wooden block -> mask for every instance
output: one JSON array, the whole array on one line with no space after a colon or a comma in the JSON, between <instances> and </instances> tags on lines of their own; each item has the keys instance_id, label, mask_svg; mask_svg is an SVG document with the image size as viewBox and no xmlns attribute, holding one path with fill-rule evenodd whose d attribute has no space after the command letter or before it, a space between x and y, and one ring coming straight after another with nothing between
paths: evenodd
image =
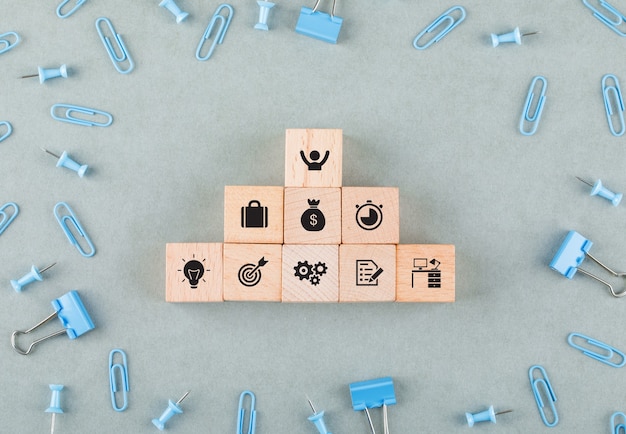
<instances>
[{"instance_id":1,"label":"wooden block","mask_svg":"<svg viewBox=\"0 0 626 434\"><path fill-rule=\"evenodd\" d=\"M224 244L224 301L269 301L280 302L282 285L282 245L276 244Z\"/></svg>"},{"instance_id":2,"label":"wooden block","mask_svg":"<svg viewBox=\"0 0 626 434\"><path fill-rule=\"evenodd\" d=\"M341 244L341 188L285 188L284 237L285 244Z\"/></svg>"},{"instance_id":3,"label":"wooden block","mask_svg":"<svg viewBox=\"0 0 626 434\"><path fill-rule=\"evenodd\" d=\"M223 243L167 243L166 248L166 302L223 302L223 257Z\"/></svg>"},{"instance_id":4,"label":"wooden block","mask_svg":"<svg viewBox=\"0 0 626 434\"><path fill-rule=\"evenodd\" d=\"M338 245L283 245L282 291L282 302L338 302L339 289L338 274L339 265L338 258Z\"/></svg>"},{"instance_id":5,"label":"wooden block","mask_svg":"<svg viewBox=\"0 0 626 434\"><path fill-rule=\"evenodd\" d=\"M343 187L342 192L342 243L347 244L399 244L399 190L395 187Z\"/></svg>"},{"instance_id":6,"label":"wooden block","mask_svg":"<svg viewBox=\"0 0 626 434\"><path fill-rule=\"evenodd\" d=\"M286 129L285 169L285 186L290 187L341 187L342 183L342 129Z\"/></svg>"},{"instance_id":7,"label":"wooden block","mask_svg":"<svg viewBox=\"0 0 626 434\"><path fill-rule=\"evenodd\" d=\"M224 196L224 242L229 243L252 243L283 244L283 225L284 187L248 186L226 186Z\"/></svg>"},{"instance_id":8,"label":"wooden block","mask_svg":"<svg viewBox=\"0 0 626 434\"><path fill-rule=\"evenodd\" d=\"M340 248L340 283L339 302L393 302L396 298L396 246L391 244L381 244L377 245L371 244L362 245L342 244Z\"/></svg>"},{"instance_id":9,"label":"wooden block","mask_svg":"<svg viewBox=\"0 0 626 434\"><path fill-rule=\"evenodd\" d=\"M434 244L420 245L397 245L397 292L396 301L401 302L455 302L455 246Z\"/></svg>"}]
</instances>

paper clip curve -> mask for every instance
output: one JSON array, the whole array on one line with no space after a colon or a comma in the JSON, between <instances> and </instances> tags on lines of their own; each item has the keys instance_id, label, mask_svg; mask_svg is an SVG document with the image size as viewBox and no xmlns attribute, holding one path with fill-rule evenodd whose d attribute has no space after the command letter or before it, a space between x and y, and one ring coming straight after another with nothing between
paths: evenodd
<instances>
[{"instance_id":1,"label":"paper clip curve","mask_svg":"<svg viewBox=\"0 0 626 434\"><path fill-rule=\"evenodd\" d=\"M12 221L16 218L19 213L19 207L13 202L6 202L0 209L0 235L5 231ZM8 208L13 208L13 211L11 215L8 215L4 210Z\"/></svg>"},{"instance_id":2,"label":"paper clip curve","mask_svg":"<svg viewBox=\"0 0 626 434\"><path fill-rule=\"evenodd\" d=\"M621 412L615 412L611 417L610 421L611 429L611 434L622 434L626 433L626 415ZM621 417L623 422L616 423L616 419Z\"/></svg>"},{"instance_id":3,"label":"paper clip curve","mask_svg":"<svg viewBox=\"0 0 626 434\"><path fill-rule=\"evenodd\" d=\"M56 13L59 18L66 18L70 16L77 11L79 7L83 5L87 0L76 0L76 4L66 13L62 13L61 10L64 6L70 2L70 0L63 0L59 5L56 10Z\"/></svg>"},{"instance_id":4,"label":"paper clip curve","mask_svg":"<svg viewBox=\"0 0 626 434\"><path fill-rule=\"evenodd\" d=\"M129 389L127 355L124 351L116 348L111 351L109 355L109 374L110 384L111 400L113 409L118 412L121 412L127 409L128 405L128 393ZM116 394L118 391L122 393L122 401L123 403L121 407L117 406ZM120 354L122 359L122 363L113 363L113 360L116 354ZM118 374L121 387L119 391L117 386L118 382L117 378Z\"/></svg>"},{"instance_id":5,"label":"paper clip curve","mask_svg":"<svg viewBox=\"0 0 626 434\"><path fill-rule=\"evenodd\" d=\"M19 36L16 32L11 31L1 34L0 35L0 49L0 54L2 54L10 50L16 46L21 40ZM8 40L4 38L7 36L12 36L15 38L15 42L12 43Z\"/></svg>"},{"instance_id":6,"label":"paper clip curve","mask_svg":"<svg viewBox=\"0 0 626 434\"><path fill-rule=\"evenodd\" d=\"M466 16L466 10L461 6L453 6L441 15L414 38L413 43L414 49L423 50L429 47L434 43L439 41L464 20ZM426 34L431 32L442 24L447 22L446 26L432 39L424 45L418 45L419 40ZM461 17L456 20L449 14L457 10L461 11Z\"/></svg>"},{"instance_id":7,"label":"paper clip curve","mask_svg":"<svg viewBox=\"0 0 626 434\"><path fill-rule=\"evenodd\" d=\"M66 202L58 202L54 208L54 214L66 236L71 244L74 245L81 255L85 257L92 257L95 253L95 248L92 242L80 224L72 210ZM67 224L68 221L74 226L80 236L84 238L89 247L88 252L83 248L71 231ZM66 212L64 215L60 215L59 208L64 208L66 208Z\"/></svg>"},{"instance_id":8,"label":"paper clip curve","mask_svg":"<svg viewBox=\"0 0 626 434\"><path fill-rule=\"evenodd\" d=\"M626 363L626 355L617 349L599 341L579 333L574 332L569 334L567 340L570 346L579 350L585 355L596 360L615 368L623 367ZM577 338L583 339L592 346L593 346L605 351L605 354L593 351L588 348L582 347L573 341ZM621 359L621 363L615 363L611 361L616 354Z\"/></svg>"},{"instance_id":9,"label":"paper clip curve","mask_svg":"<svg viewBox=\"0 0 626 434\"><path fill-rule=\"evenodd\" d=\"M56 120L84 126L90 126L107 127L111 125L113 121L112 115L103 111L90 108L67 104L54 104L51 108L50 112L52 117ZM107 120L106 122L100 122L85 120L72 116L73 113L79 113L91 116L100 115L104 116ZM56 115L57 109L66 109L65 113L63 117Z\"/></svg>"},{"instance_id":10,"label":"paper clip curve","mask_svg":"<svg viewBox=\"0 0 626 434\"><path fill-rule=\"evenodd\" d=\"M11 125L10 122L6 121L1 121L0 124L0 126L5 125L7 130L1 137L0 135L0 142L1 142L10 136L13 130Z\"/></svg>"},{"instance_id":11,"label":"paper clip curve","mask_svg":"<svg viewBox=\"0 0 626 434\"><path fill-rule=\"evenodd\" d=\"M547 81L545 77L541 76L535 76L531 82L525 103L524 110L520 119L519 128L521 134L528 136L532 135L536 132L543 110L546 97L545 95L547 87ZM534 113L530 116L529 111L534 99L534 91L537 81L542 81L541 90L537 104ZM531 123L531 128L528 132L524 127L526 122Z\"/></svg>"},{"instance_id":12,"label":"paper clip curve","mask_svg":"<svg viewBox=\"0 0 626 434\"><path fill-rule=\"evenodd\" d=\"M244 434L243 429L244 422L245 416L245 410L243 406L246 395L250 396L250 411L249 424L247 434L254 434L256 427L256 419L255 400L255 396L253 392L247 390L242 392L240 396L238 410L237 434Z\"/></svg>"},{"instance_id":13,"label":"paper clip curve","mask_svg":"<svg viewBox=\"0 0 626 434\"><path fill-rule=\"evenodd\" d=\"M200 61L206 61L211 57L217 44L222 44L222 43L231 21L234 13L233 7L230 5L225 3L218 6L199 43L196 52L196 58ZM220 26L210 47L208 52L205 56L201 56L201 52L205 43L211 36L215 22L219 19L220 21ZM223 8L228 9L229 13L225 16L220 13Z\"/></svg>"},{"instance_id":14,"label":"paper clip curve","mask_svg":"<svg viewBox=\"0 0 626 434\"><path fill-rule=\"evenodd\" d=\"M110 20L105 17L101 17L95 20L95 26L100 38L103 43L108 54L116 70L122 74L129 74L134 68L134 63L124 44L120 35L115 30ZM118 55L109 38L103 34L100 24L101 22L105 23L112 35L118 47L120 54ZM118 65L126 61L128 61L129 65L127 69L123 69Z\"/></svg>"},{"instance_id":15,"label":"paper clip curve","mask_svg":"<svg viewBox=\"0 0 626 434\"><path fill-rule=\"evenodd\" d=\"M549 427L553 427L557 425L559 420L557 411L555 405L557 399L545 370L541 365L534 365L529 370L529 378L531 386L540 415L544 424ZM541 384L544 389L545 395L550 399L549 406L554 418L552 422L548 421L545 411L545 406L538 386ZM539 370L542 375L538 378L534 378L534 370Z\"/></svg>"},{"instance_id":16,"label":"paper clip curve","mask_svg":"<svg viewBox=\"0 0 626 434\"><path fill-rule=\"evenodd\" d=\"M626 33L622 32L618 27L626 20L626 16L625 16L614 7L604 0L599 0L599 3L604 9L612 14L614 18L603 15L598 9L591 5L589 3L587 0L582 0L583 4L588 8L593 11L593 15L604 24L620 36L625 37Z\"/></svg>"},{"instance_id":17,"label":"paper clip curve","mask_svg":"<svg viewBox=\"0 0 626 434\"><path fill-rule=\"evenodd\" d=\"M607 121L612 134L617 137L622 136L626 130L626 124L624 120L624 105L619 82L616 76L612 74L607 74L603 76L601 83ZM617 113L620 125L620 130L616 132L612 117L614 114L611 102L611 93L614 97L617 109ZM606 83L608 79L612 79L614 81L614 85L607 85Z\"/></svg>"}]
</instances>

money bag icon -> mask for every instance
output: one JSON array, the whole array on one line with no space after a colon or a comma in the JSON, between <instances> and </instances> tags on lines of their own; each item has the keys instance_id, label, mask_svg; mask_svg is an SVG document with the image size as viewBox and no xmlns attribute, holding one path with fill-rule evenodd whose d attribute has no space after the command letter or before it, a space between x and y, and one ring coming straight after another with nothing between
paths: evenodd
<instances>
[{"instance_id":1,"label":"money bag icon","mask_svg":"<svg viewBox=\"0 0 626 434\"><path fill-rule=\"evenodd\" d=\"M310 207L302 214L301 219L301 223L304 229L308 231L319 231L323 229L325 225L325 218L322 212L316 207L320 204L320 200L308 199L308 203Z\"/></svg>"}]
</instances>

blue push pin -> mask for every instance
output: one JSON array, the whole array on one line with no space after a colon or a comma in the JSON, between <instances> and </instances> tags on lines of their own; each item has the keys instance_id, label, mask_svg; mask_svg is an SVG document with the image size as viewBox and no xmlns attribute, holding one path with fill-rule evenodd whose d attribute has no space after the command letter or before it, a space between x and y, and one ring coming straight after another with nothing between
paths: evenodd
<instances>
[{"instance_id":1,"label":"blue push pin","mask_svg":"<svg viewBox=\"0 0 626 434\"><path fill-rule=\"evenodd\" d=\"M175 403L170 400L168 402L168 407L162 414L158 419L156 418L151 421L158 429L162 431L165 427L165 423L170 419L176 414L182 414L183 412L179 405L188 395L191 391L188 391Z\"/></svg>"},{"instance_id":2,"label":"blue push pin","mask_svg":"<svg viewBox=\"0 0 626 434\"><path fill-rule=\"evenodd\" d=\"M60 392L65 387L62 385L50 384L49 387L52 392L50 404L49 408L44 411L48 413L52 413L51 426L51 433L54 433L55 418L56 414L62 414L63 410L60 407Z\"/></svg>"},{"instance_id":3,"label":"blue push pin","mask_svg":"<svg viewBox=\"0 0 626 434\"><path fill-rule=\"evenodd\" d=\"M9 281L16 292L22 292L23 287L35 281L42 281L43 279L41 274L56 265L56 262L40 270L35 266L33 264L30 271L22 277L16 280Z\"/></svg>"},{"instance_id":4,"label":"blue push pin","mask_svg":"<svg viewBox=\"0 0 626 434\"><path fill-rule=\"evenodd\" d=\"M487 410L477 413L473 414L468 412L465 413L469 428L470 427L473 427L475 423L491 421L489 422L496 423L496 416L499 415L512 412L514 410L508 410L497 412L495 412L493 406L490 406Z\"/></svg>"},{"instance_id":5,"label":"blue push pin","mask_svg":"<svg viewBox=\"0 0 626 434\"><path fill-rule=\"evenodd\" d=\"M63 152L61 156L59 156L51 152L46 149L42 148L42 150L58 159L56 167L64 167L71 170L75 171L78 175L78 176L82 178L88 169L88 165L82 165L78 163L69 157L66 151Z\"/></svg>"},{"instance_id":6,"label":"blue push pin","mask_svg":"<svg viewBox=\"0 0 626 434\"><path fill-rule=\"evenodd\" d=\"M39 77L40 84L43 84L46 80L59 77L66 78L68 77L68 73L67 66L64 64L57 68L46 68L38 67L38 74L35 74L23 76L20 78L26 78Z\"/></svg>"},{"instance_id":7,"label":"blue push pin","mask_svg":"<svg viewBox=\"0 0 626 434\"><path fill-rule=\"evenodd\" d=\"M518 26L511 32L498 35L493 33L491 35L492 46L495 47L503 43L510 43L514 42L518 45L521 45L521 38L527 36L538 34L540 32L534 32L521 34Z\"/></svg>"},{"instance_id":8,"label":"blue push pin","mask_svg":"<svg viewBox=\"0 0 626 434\"><path fill-rule=\"evenodd\" d=\"M163 7L170 11L176 18L176 23L180 23L186 19L189 15L189 13L182 11L179 7L175 2L175 0L162 0L158 6Z\"/></svg>"},{"instance_id":9,"label":"blue push pin","mask_svg":"<svg viewBox=\"0 0 626 434\"><path fill-rule=\"evenodd\" d=\"M259 15L259 22L253 27L256 29L268 31L269 29L267 22L269 15L270 9L274 7L276 3L269 2L267 1L257 0L257 4L258 4L260 8Z\"/></svg>"},{"instance_id":10,"label":"blue push pin","mask_svg":"<svg viewBox=\"0 0 626 434\"><path fill-rule=\"evenodd\" d=\"M600 179L598 179L594 185L584 180L579 177L576 177L577 179L586 184L592 188L590 195L592 196L597 195L606 199L610 201L614 206L618 206L622 200L623 194L621 193L615 193L611 191L604 187Z\"/></svg>"},{"instance_id":11,"label":"blue push pin","mask_svg":"<svg viewBox=\"0 0 626 434\"><path fill-rule=\"evenodd\" d=\"M307 398L310 406L314 414L307 419L312 422L318 430L320 434L332 434L327 429L323 418L324 416L324 410L318 413L310 399Z\"/></svg>"}]
</instances>

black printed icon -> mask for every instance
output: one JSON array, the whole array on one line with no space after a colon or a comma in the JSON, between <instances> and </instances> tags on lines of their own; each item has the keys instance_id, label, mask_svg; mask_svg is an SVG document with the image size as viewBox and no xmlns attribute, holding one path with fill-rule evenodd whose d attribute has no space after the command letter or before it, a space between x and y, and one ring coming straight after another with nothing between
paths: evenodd
<instances>
[{"instance_id":1,"label":"black printed icon","mask_svg":"<svg viewBox=\"0 0 626 434\"><path fill-rule=\"evenodd\" d=\"M185 277L189 282L191 288L196 289L198 285L200 280L207 282L202 278L205 272L206 271L211 271L207 268L205 271L205 268L203 262L207 261L204 258L201 262L195 259L187 261L184 259L181 260L186 263L183 268L176 271L182 271ZM184 282L185 278L181 281ZM195 258L195 255L192 256Z\"/></svg>"},{"instance_id":2,"label":"black printed icon","mask_svg":"<svg viewBox=\"0 0 626 434\"><path fill-rule=\"evenodd\" d=\"M304 229L308 231L320 231L324 228L325 224L325 218L323 213L317 208L321 200L307 199L310 208L303 213L301 217L301 223Z\"/></svg>"},{"instance_id":3,"label":"black printed icon","mask_svg":"<svg viewBox=\"0 0 626 434\"><path fill-rule=\"evenodd\" d=\"M260 201L256 200L253 200L248 203L248 205L241 208L241 227L246 228L264 228L268 226L268 208L261 205Z\"/></svg>"},{"instance_id":4,"label":"black printed icon","mask_svg":"<svg viewBox=\"0 0 626 434\"><path fill-rule=\"evenodd\" d=\"M320 281L320 277L327 273L327 267L325 263L321 262L316 263L315 265L311 265L305 260L304 262L300 262L294 267L295 273L294 275L300 279L300 281L304 280L308 280L311 285L315 286L319 285Z\"/></svg>"},{"instance_id":5,"label":"black printed icon","mask_svg":"<svg viewBox=\"0 0 626 434\"><path fill-rule=\"evenodd\" d=\"M382 274L384 270L380 267L372 260L356 260L356 286L378 286L378 277Z\"/></svg>"},{"instance_id":6,"label":"black printed icon","mask_svg":"<svg viewBox=\"0 0 626 434\"><path fill-rule=\"evenodd\" d=\"M356 219L357 223L362 229L367 230L373 230L379 227L383 220L383 216L382 209L383 205L377 205L373 204L371 200L367 200L365 204L360 205L356 205L357 210L356 215Z\"/></svg>"},{"instance_id":7,"label":"black printed icon","mask_svg":"<svg viewBox=\"0 0 626 434\"><path fill-rule=\"evenodd\" d=\"M260 281L262 276L260 268L267 264L269 262L262 257L257 264L248 263L243 265L239 270L238 274L238 278L241 284L245 286L250 287L257 285Z\"/></svg>"},{"instance_id":8,"label":"black printed icon","mask_svg":"<svg viewBox=\"0 0 626 434\"><path fill-rule=\"evenodd\" d=\"M420 286L426 286L429 288L441 288L441 270L439 270L440 261L434 258L428 261L428 258L413 258L413 266L411 283L411 287ZM419 281L424 281L426 278L426 285L419 285ZM433 266L429 269L429 264Z\"/></svg>"},{"instance_id":9,"label":"black printed icon","mask_svg":"<svg viewBox=\"0 0 626 434\"><path fill-rule=\"evenodd\" d=\"M320 154L318 150L314 150L309 153L309 158L306 157L305 153L301 149L300 154L303 161L307 166L309 171L320 171L328 159L331 151L326 151L324 156L320 162Z\"/></svg>"}]
</instances>

